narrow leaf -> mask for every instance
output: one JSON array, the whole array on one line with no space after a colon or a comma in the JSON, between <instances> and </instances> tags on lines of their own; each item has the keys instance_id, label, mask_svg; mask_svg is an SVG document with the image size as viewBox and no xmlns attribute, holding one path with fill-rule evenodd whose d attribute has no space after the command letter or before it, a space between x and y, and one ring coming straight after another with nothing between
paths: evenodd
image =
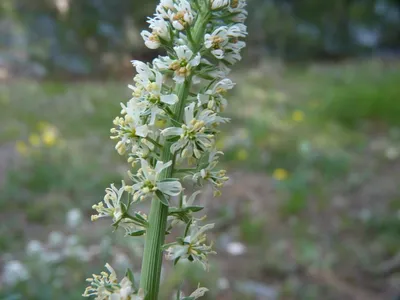
<instances>
[{"instance_id":1,"label":"narrow leaf","mask_svg":"<svg viewBox=\"0 0 400 300\"><path fill-rule=\"evenodd\" d=\"M146 232L146 230L139 230L137 231L136 231L129 233L129 236L134 236L132 237L137 236L141 236L145 234Z\"/></svg>"},{"instance_id":2,"label":"narrow leaf","mask_svg":"<svg viewBox=\"0 0 400 300\"><path fill-rule=\"evenodd\" d=\"M157 197L161 202L162 203L166 206L169 206L169 203L167 199L163 193L159 191L157 191L156 194Z\"/></svg>"}]
</instances>

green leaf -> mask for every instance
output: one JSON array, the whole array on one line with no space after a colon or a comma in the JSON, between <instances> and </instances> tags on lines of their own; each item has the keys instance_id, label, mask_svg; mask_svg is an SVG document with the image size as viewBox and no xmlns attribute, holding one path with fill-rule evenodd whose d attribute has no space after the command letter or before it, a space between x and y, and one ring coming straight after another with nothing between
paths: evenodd
<instances>
[{"instance_id":1,"label":"green leaf","mask_svg":"<svg viewBox=\"0 0 400 300\"><path fill-rule=\"evenodd\" d=\"M173 215L178 214L178 215L182 213L196 212L200 211L205 208L202 206L188 206L190 207L180 208L173 207L169 209L169 213L170 215L175 214Z\"/></svg>"},{"instance_id":2,"label":"green leaf","mask_svg":"<svg viewBox=\"0 0 400 300\"><path fill-rule=\"evenodd\" d=\"M131 237L137 236L141 236L145 234L146 232L146 230L139 230L135 231L131 233L129 233L129 236L133 236Z\"/></svg>"},{"instance_id":3,"label":"green leaf","mask_svg":"<svg viewBox=\"0 0 400 300\"><path fill-rule=\"evenodd\" d=\"M192 212L197 212L202 210L205 208L202 206L188 206L190 207L186 207L186 209Z\"/></svg>"},{"instance_id":4,"label":"green leaf","mask_svg":"<svg viewBox=\"0 0 400 300\"><path fill-rule=\"evenodd\" d=\"M135 211L135 216L139 221L140 219L141 223L148 225L148 221L140 214L136 212Z\"/></svg>"},{"instance_id":5,"label":"green leaf","mask_svg":"<svg viewBox=\"0 0 400 300\"><path fill-rule=\"evenodd\" d=\"M159 191L156 191L156 195L157 197L161 202L162 203L166 206L169 206L169 203L167 199L163 193Z\"/></svg>"},{"instance_id":6,"label":"green leaf","mask_svg":"<svg viewBox=\"0 0 400 300\"><path fill-rule=\"evenodd\" d=\"M130 269L131 268L127 268L125 275L132 283L134 289L136 290L135 282L134 278L134 274L133 273Z\"/></svg>"},{"instance_id":7,"label":"green leaf","mask_svg":"<svg viewBox=\"0 0 400 300\"><path fill-rule=\"evenodd\" d=\"M178 261L179 263L180 257L177 257L174 261L174 266L177 265Z\"/></svg>"},{"instance_id":8,"label":"green leaf","mask_svg":"<svg viewBox=\"0 0 400 300\"><path fill-rule=\"evenodd\" d=\"M128 209L126 205L127 204L125 204L121 202L120 205L121 203L121 210L124 215L126 213Z\"/></svg>"}]
</instances>

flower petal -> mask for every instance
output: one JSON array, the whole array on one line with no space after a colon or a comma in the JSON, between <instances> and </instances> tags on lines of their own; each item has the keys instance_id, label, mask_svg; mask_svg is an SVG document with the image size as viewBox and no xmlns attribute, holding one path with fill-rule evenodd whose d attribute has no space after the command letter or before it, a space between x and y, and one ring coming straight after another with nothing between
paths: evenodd
<instances>
[{"instance_id":1,"label":"flower petal","mask_svg":"<svg viewBox=\"0 0 400 300\"><path fill-rule=\"evenodd\" d=\"M194 118L194 112L195 104L193 101L191 104L185 107L184 118L185 116L185 123L188 125Z\"/></svg>"},{"instance_id":2,"label":"flower petal","mask_svg":"<svg viewBox=\"0 0 400 300\"><path fill-rule=\"evenodd\" d=\"M144 125L136 127L136 135L142 137L146 137L148 134L149 133L149 129L147 125Z\"/></svg>"},{"instance_id":3,"label":"flower petal","mask_svg":"<svg viewBox=\"0 0 400 300\"><path fill-rule=\"evenodd\" d=\"M161 95L160 100L162 102L167 104L172 105L178 102L179 101L178 96L174 94L169 94L171 95Z\"/></svg>"},{"instance_id":4,"label":"flower petal","mask_svg":"<svg viewBox=\"0 0 400 300\"><path fill-rule=\"evenodd\" d=\"M180 182L178 181L168 181L164 182L158 182L157 185L158 189L165 194L171 196L176 196L180 194L182 190L182 186Z\"/></svg>"},{"instance_id":5,"label":"flower petal","mask_svg":"<svg viewBox=\"0 0 400 300\"><path fill-rule=\"evenodd\" d=\"M161 131L161 134L165 136L178 136L182 134L183 133L183 129L178 127L170 127Z\"/></svg>"}]
</instances>

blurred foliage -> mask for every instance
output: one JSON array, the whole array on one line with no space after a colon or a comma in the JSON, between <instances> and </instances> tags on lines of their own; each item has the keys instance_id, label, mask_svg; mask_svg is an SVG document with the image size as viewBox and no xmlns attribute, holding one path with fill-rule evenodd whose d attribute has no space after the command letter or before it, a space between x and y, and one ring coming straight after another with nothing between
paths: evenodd
<instances>
[{"instance_id":1,"label":"blurred foliage","mask_svg":"<svg viewBox=\"0 0 400 300\"><path fill-rule=\"evenodd\" d=\"M146 17L154 11L156 1L145 1L138 6L136 1L120 0L121 1L95 0L74 1L66 0L56 0L52 1L42 0L33 1L17 0L4 0L0 5L0 15L4 21L9 20L15 29L14 31L5 29L1 39L3 45L0 49L11 45L22 51L20 46L24 46L30 59L43 65L51 72L62 70L77 74L86 75L101 71L111 73L116 67L120 67L123 61L127 60L126 55L142 47L142 41L136 42L139 37L137 28L144 28Z\"/></svg>"},{"instance_id":2,"label":"blurred foliage","mask_svg":"<svg viewBox=\"0 0 400 300\"><path fill-rule=\"evenodd\" d=\"M146 27L146 17L152 14L157 1L153 0L141 2L126 0L111 1L105 0L39 0L35 1L15 0L2 0L0 7L1 26L0 55L7 55L7 59L27 59L45 68L50 74L64 72L81 75L98 74L109 75L120 71L122 66L132 57L150 60L157 52L148 52L145 48L138 32ZM341 0L331 1L309 0L249 0L249 53L248 58L253 60L267 53L290 60L319 59L340 59L356 55L383 53L390 54L400 53L400 3L396 0Z\"/></svg>"},{"instance_id":3,"label":"blurred foliage","mask_svg":"<svg viewBox=\"0 0 400 300\"><path fill-rule=\"evenodd\" d=\"M255 0L249 3L255 9L259 10L261 5L262 10L256 13L262 25L264 38L262 39L272 52L280 56L290 59L338 59L363 53L367 54L374 53L379 50L399 50L400 3L395 0L391 1L381 0L368 0L364 1L354 0L321 1L315 0L283 0L259 1Z\"/></svg>"}]
</instances>

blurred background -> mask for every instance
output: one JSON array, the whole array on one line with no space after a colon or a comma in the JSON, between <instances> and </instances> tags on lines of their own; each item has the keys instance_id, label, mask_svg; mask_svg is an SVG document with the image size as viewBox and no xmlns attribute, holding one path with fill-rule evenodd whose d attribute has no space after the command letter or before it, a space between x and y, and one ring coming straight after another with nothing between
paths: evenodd
<instances>
[{"instance_id":1,"label":"blurred background","mask_svg":"<svg viewBox=\"0 0 400 300\"><path fill-rule=\"evenodd\" d=\"M198 282L211 289L207 299L304 299L361 300L398 299L400 292L400 0L249 0L249 38L244 60L231 75L238 84L229 97L229 108L225 114L233 120L223 130L218 146L226 152L222 163L232 177L220 198L212 198L211 190L203 193L200 201L206 205L208 219L218 224L212 235L218 255L212 258L209 274L195 266L182 264L174 273L165 263L162 299L169 299L168 293L179 285L183 275L188 281L186 288L194 288ZM0 299L68 300L81 298L86 278L101 271L105 262L112 263L121 277L127 264L139 272L142 252L142 241L138 238L123 239L123 232L112 233L109 220L90 223L91 206L102 199L105 187L125 176L126 163L116 152L109 136L112 120L120 111L119 103L130 99L127 87L134 75L130 59L150 61L160 53L145 49L139 34L146 27L146 16L153 14L156 0L0 0Z\"/></svg>"}]
</instances>

